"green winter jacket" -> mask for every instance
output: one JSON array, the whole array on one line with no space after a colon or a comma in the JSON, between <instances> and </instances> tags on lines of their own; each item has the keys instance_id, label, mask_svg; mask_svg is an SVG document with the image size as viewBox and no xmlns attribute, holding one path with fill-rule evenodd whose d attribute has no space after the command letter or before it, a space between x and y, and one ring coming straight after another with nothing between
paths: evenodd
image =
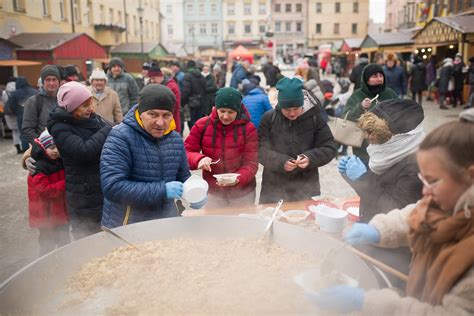
<instances>
[{"instance_id":1,"label":"green winter jacket","mask_svg":"<svg viewBox=\"0 0 474 316\"><path fill-rule=\"evenodd\" d=\"M361 76L361 88L355 90L346 103L345 108L343 113L343 117L345 117L347 113L347 118L352 121L356 122L365 111L360 103L366 98L372 99L377 95L373 95L369 90L366 83L363 79L367 66L363 69ZM373 108L378 102L398 98L397 94L391 89L386 86L386 78L384 73L384 82L382 92L379 93L379 97L373 101L371 106L369 110ZM367 165L369 158L366 149L368 145L367 141L365 139L364 142L360 148L353 148L353 154L361 158Z\"/></svg>"}]
</instances>

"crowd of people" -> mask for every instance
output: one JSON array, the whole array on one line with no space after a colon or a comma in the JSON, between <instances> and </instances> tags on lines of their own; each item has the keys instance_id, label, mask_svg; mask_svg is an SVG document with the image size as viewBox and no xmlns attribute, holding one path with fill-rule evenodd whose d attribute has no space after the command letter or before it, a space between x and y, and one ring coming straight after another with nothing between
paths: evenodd
<instances>
[{"instance_id":1,"label":"crowd of people","mask_svg":"<svg viewBox=\"0 0 474 316\"><path fill-rule=\"evenodd\" d=\"M173 62L167 67L146 63L139 78L131 77L121 59L113 57L107 70L95 69L84 85L75 67L44 66L39 73L41 87L37 92L21 76L6 88L7 119L14 133L14 144L20 154L24 149L23 166L29 171L28 187L30 226L39 229L40 253L44 254L70 241L69 226L74 240L98 232L102 226L110 228L148 220L180 216L184 185L193 170L202 170L203 179L209 183L208 197L188 206L192 209L277 202L306 200L321 193L318 169L337 157L339 147L327 123L327 108L335 99L344 105L339 114L356 123L366 136L361 147L352 149L352 155L339 158L338 170L360 197L361 222L353 225L344 235L345 242L361 247L368 244L377 246L372 255L383 261L398 258L397 268L408 273L406 298L389 289L368 291L346 285L324 289L310 298L321 308L343 312L360 310L377 314L391 306L390 313L450 314L474 314L474 258L471 250L474 245L474 158L472 149L474 136L474 109L463 111L459 121L446 124L426 135L421 125L424 119L422 103L423 92L432 84L438 88L440 108L446 108L446 99L452 98L453 106L463 103L460 87L467 78L457 81L456 71L465 76L465 68L457 55L455 61L445 58L438 75L430 76L435 64L415 60L408 76L397 64L395 56L388 54L384 65L372 63L361 53L360 64L353 69L354 92L343 79L338 81L345 96L336 98L325 80L321 80L321 70L315 59L302 60L292 78L284 77L271 60L262 68L267 84L277 90L277 104L273 108L254 66L247 61L236 61L227 87L225 65L211 65L189 60L183 72L180 62ZM216 183L214 176L223 173L238 173L235 183ZM256 197L256 176L259 164L263 166L261 195ZM471 107L474 60L471 59L467 79L471 86ZM186 123L190 133L183 138ZM410 90L413 99L404 99ZM384 247L401 249L380 250Z\"/></svg>"}]
</instances>

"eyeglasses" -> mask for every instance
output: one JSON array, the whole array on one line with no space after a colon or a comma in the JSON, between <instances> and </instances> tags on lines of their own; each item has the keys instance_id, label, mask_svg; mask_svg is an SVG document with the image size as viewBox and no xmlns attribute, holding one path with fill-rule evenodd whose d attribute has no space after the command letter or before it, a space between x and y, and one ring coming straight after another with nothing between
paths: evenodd
<instances>
[{"instance_id":1,"label":"eyeglasses","mask_svg":"<svg viewBox=\"0 0 474 316\"><path fill-rule=\"evenodd\" d=\"M422 173L417 173L418 177L423 184L423 185L427 187L425 188L432 189L437 185L440 183L441 183L442 179L439 179L431 183L428 182L421 174Z\"/></svg>"}]
</instances>

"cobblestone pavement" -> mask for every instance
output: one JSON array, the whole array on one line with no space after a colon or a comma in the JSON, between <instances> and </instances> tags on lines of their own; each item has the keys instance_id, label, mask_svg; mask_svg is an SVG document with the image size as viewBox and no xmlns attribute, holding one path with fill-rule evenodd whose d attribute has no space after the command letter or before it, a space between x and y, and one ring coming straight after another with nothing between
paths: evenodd
<instances>
[{"instance_id":1,"label":"cobblestone pavement","mask_svg":"<svg viewBox=\"0 0 474 316\"><path fill-rule=\"evenodd\" d=\"M1 177L0 186L0 254L0 283L19 269L37 258L38 251L37 238L38 234L35 229L30 229L28 225L27 194L27 186L26 182L27 172L20 167L20 156L16 154L16 150L9 139L0 138L0 173ZM320 169L321 186L323 195L345 198L354 196L354 192L342 178L337 171L337 161L334 160ZM446 111L439 110L433 102L424 102L425 116L424 127L428 131L447 121L456 119L461 109L453 109ZM260 188L262 167L258 173L258 195Z\"/></svg>"}]
</instances>

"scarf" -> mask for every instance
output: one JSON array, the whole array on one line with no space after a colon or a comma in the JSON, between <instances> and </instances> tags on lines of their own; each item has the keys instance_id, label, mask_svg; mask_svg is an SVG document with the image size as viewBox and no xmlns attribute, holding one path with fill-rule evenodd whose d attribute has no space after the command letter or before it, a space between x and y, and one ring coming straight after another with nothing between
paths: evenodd
<instances>
[{"instance_id":1,"label":"scarf","mask_svg":"<svg viewBox=\"0 0 474 316\"><path fill-rule=\"evenodd\" d=\"M454 211L452 215L442 211L433 206L431 202L431 197L427 196L420 201L407 220L410 228L409 235L410 248L413 254L407 286L407 295L418 299L434 306L441 304L444 296L449 292L456 283L474 264L474 213L474 204L469 204L458 201L458 205L464 205L464 209L458 212ZM474 191L474 185L459 199L464 200L470 196L470 203L473 203Z\"/></svg>"},{"instance_id":2,"label":"scarf","mask_svg":"<svg viewBox=\"0 0 474 316\"><path fill-rule=\"evenodd\" d=\"M382 144L371 144L366 148L369 155L369 167L374 173L379 175L384 173L388 169L408 156L416 152L425 135L423 128L419 125L413 130L406 133L393 135L388 141Z\"/></svg>"},{"instance_id":3,"label":"scarf","mask_svg":"<svg viewBox=\"0 0 474 316\"><path fill-rule=\"evenodd\" d=\"M170 125L168 129L164 132L164 135L166 135L170 133L172 131L176 129L176 124L174 118L173 118L170 123ZM143 130L145 130L144 126L137 108L135 111L135 118L138 123Z\"/></svg>"}]
</instances>

